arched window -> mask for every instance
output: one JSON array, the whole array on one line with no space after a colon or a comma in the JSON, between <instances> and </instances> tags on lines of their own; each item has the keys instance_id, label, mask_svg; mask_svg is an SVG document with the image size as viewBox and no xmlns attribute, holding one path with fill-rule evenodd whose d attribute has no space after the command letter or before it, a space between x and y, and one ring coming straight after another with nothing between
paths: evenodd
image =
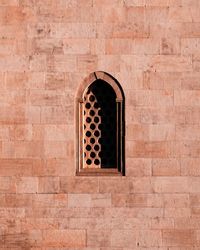
<instances>
[{"instance_id":1,"label":"arched window","mask_svg":"<svg viewBox=\"0 0 200 250\"><path fill-rule=\"evenodd\" d=\"M121 87L115 79L105 72L94 72L86 79L80 87L77 97L77 127L76 132L78 136L77 141L77 175L85 175L89 174L100 175L110 174L125 175L124 160L124 103L124 95Z\"/></svg>"}]
</instances>

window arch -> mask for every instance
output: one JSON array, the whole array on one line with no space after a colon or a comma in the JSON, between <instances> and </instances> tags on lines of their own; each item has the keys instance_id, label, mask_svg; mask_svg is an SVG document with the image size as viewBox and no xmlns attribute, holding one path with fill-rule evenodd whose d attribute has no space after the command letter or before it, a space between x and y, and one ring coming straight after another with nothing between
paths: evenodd
<instances>
[{"instance_id":1,"label":"window arch","mask_svg":"<svg viewBox=\"0 0 200 250\"><path fill-rule=\"evenodd\" d=\"M76 148L77 170L77 175L88 175L86 174L103 175L108 174L125 175L124 160L124 137L125 133L124 120L124 96L123 91L119 83L111 76L107 73L103 72L94 72L87 77L81 85L78 91L76 101L77 124L76 128L77 142Z\"/></svg>"}]
</instances>

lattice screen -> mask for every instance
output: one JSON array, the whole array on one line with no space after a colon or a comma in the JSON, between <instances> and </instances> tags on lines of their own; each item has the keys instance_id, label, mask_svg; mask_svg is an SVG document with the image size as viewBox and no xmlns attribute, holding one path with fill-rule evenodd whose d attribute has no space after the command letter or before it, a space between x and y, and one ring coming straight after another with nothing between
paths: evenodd
<instances>
[{"instance_id":1,"label":"lattice screen","mask_svg":"<svg viewBox=\"0 0 200 250\"><path fill-rule=\"evenodd\" d=\"M116 144L117 140L117 124L116 97L115 93L112 88L108 84L103 81L97 80L88 88L84 96L83 108L82 113L83 111L83 147L83 168L116 168L117 156L116 150L117 148Z\"/></svg>"}]
</instances>

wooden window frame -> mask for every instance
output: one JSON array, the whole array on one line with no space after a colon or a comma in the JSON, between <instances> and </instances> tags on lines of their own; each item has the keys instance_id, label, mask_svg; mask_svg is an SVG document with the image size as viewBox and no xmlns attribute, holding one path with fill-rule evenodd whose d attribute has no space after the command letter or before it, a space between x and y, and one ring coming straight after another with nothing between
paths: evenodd
<instances>
[{"instance_id":1,"label":"wooden window frame","mask_svg":"<svg viewBox=\"0 0 200 250\"><path fill-rule=\"evenodd\" d=\"M105 72L99 71L90 74L82 83L79 87L76 97L76 114L75 119L76 129L75 134L76 132L76 147L75 151L76 163L76 175L81 176L112 176L112 175L116 176L125 175L125 121L124 117L125 115L124 108L124 104L125 100L124 95L122 88L116 79L115 80L112 76ZM116 168L83 168L83 158L82 142L81 144L83 134L82 127L82 123L83 121L82 116L82 112L83 99L84 91L94 82L99 79L102 80L109 84L114 90L116 95L117 115L117 164Z\"/></svg>"}]
</instances>

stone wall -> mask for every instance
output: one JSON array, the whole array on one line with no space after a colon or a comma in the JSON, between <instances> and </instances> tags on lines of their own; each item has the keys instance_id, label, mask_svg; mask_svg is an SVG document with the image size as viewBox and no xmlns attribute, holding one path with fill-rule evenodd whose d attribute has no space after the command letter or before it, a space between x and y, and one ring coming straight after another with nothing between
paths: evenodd
<instances>
[{"instance_id":1,"label":"stone wall","mask_svg":"<svg viewBox=\"0 0 200 250\"><path fill-rule=\"evenodd\" d=\"M0 249L19 250L162 250L200 250L200 19L200 0L0 0ZM75 176L75 98L78 87L91 72L99 70L107 72L119 81L125 92L126 104L126 177L79 177Z\"/></svg>"}]
</instances>

